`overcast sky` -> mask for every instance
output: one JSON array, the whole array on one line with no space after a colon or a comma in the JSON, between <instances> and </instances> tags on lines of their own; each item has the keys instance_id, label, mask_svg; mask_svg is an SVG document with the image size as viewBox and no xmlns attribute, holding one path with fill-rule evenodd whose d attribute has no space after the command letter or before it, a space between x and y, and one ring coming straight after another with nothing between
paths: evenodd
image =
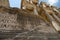
<instances>
[{"instance_id":1,"label":"overcast sky","mask_svg":"<svg viewBox=\"0 0 60 40\"><path fill-rule=\"evenodd\" d=\"M46 2L51 5L53 5L59 7L60 7L60 0L40 0L41 3L41 1ZM20 8L21 2L21 0L9 0L11 8L12 7L16 7Z\"/></svg>"}]
</instances>

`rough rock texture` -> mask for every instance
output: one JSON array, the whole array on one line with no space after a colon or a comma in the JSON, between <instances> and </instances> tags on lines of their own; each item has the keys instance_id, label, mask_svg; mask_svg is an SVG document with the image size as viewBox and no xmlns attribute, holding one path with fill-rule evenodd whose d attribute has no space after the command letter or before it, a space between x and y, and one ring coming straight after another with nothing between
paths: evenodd
<instances>
[{"instance_id":1,"label":"rough rock texture","mask_svg":"<svg viewBox=\"0 0 60 40\"><path fill-rule=\"evenodd\" d=\"M31 14L28 12L24 10L21 10L17 8L8 8L0 7L0 40L60 40L60 34L58 34L54 28L50 25L49 25L43 21L41 17L33 14Z\"/></svg>"}]
</instances>

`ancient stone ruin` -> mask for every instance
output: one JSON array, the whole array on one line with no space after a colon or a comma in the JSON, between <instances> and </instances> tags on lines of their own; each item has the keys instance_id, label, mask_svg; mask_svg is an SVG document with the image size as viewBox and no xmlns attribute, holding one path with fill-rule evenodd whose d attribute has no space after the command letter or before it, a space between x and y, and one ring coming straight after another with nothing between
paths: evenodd
<instances>
[{"instance_id":1,"label":"ancient stone ruin","mask_svg":"<svg viewBox=\"0 0 60 40\"><path fill-rule=\"evenodd\" d=\"M8 0L3 1L1 0L0 3L1 3L2 1L2 5L0 4L1 5L0 8L0 40L60 40L60 33L59 35L60 31L60 8L54 6L50 6L50 5L44 2L42 2L39 4L38 5L38 0L22 0L21 9L17 8L11 8L9 5L9 4ZM3 5L4 4L6 5Z\"/></svg>"},{"instance_id":2,"label":"ancient stone ruin","mask_svg":"<svg viewBox=\"0 0 60 40\"><path fill-rule=\"evenodd\" d=\"M9 7L10 7L9 0L0 0L0 6Z\"/></svg>"}]
</instances>

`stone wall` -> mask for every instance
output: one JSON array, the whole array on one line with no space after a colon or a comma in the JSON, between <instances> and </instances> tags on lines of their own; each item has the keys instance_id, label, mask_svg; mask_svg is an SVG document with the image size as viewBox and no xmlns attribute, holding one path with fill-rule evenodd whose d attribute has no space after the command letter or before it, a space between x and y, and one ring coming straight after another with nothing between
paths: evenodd
<instances>
[{"instance_id":1,"label":"stone wall","mask_svg":"<svg viewBox=\"0 0 60 40\"><path fill-rule=\"evenodd\" d=\"M54 29L51 25L47 25L47 23L43 21L43 19L41 17L30 13L25 10L20 9L16 8L5 8L1 7L3 8L0 7L0 11L1 9L0 14L0 40L41 40L39 39L44 40L60 40L60 34L57 33L55 29L54 31Z\"/></svg>"},{"instance_id":2,"label":"stone wall","mask_svg":"<svg viewBox=\"0 0 60 40\"><path fill-rule=\"evenodd\" d=\"M0 0L0 6L10 7L9 0Z\"/></svg>"}]
</instances>

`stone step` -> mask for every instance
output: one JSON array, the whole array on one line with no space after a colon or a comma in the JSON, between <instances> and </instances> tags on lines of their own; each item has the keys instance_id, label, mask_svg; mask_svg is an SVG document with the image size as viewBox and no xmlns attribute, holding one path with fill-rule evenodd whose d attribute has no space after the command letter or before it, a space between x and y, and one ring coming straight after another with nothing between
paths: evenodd
<instances>
[{"instance_id":1,"label":"stone step","mask_svg":"<svg viewBox=\"0 0 60 40\"><path fill-rule=\"evenodd\" d=\"M4 31L0 31L0 39L3 38L11 38L18 34L19 33L25 32L26 30L25 31L21 30L12 30L8 31L10 30L6 30Z\"/></svg>"}]
</instances>

